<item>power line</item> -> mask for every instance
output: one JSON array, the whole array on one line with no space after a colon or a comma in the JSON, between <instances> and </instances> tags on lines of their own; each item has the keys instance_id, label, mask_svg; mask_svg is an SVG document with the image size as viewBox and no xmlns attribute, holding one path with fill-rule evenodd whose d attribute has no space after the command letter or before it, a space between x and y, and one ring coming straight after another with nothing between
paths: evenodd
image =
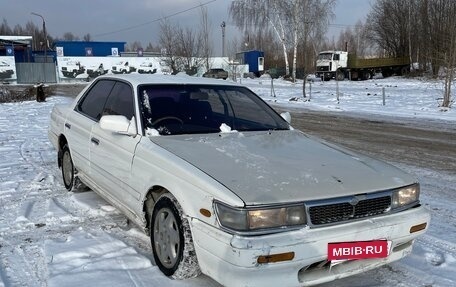
<instances>
[{"instance_id":1,"label":"power line","mask_svg":"<svg viewBox=\"0 0 456 287\"><path fill-rule=\"evenodd\" d=\"M108 35L115 34L117 33L131 30L144 26L157 22L182 14L187 12L207 5L213 2L218 1L216 0L211 0L206 2L178 12L153 20L139 24L113 31L94 35L94 37L102 37Z\"/></svg>"}]
</instances>

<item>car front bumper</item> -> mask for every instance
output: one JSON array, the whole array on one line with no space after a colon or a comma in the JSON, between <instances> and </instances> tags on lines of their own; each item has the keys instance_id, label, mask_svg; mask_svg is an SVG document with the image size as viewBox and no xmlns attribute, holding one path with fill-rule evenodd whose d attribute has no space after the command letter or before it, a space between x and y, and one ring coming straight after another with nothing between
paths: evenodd
<instances>
[{"instance_id":1,"label":"car front bumper","mask_svg":"<svg viewBox=\"0 0 456 287\"><path fill-rule=\"evenodd\" d=\"M195 219L191 221L195 247L201 271L225 286L309 286L326 282L360 273L400 259L411 253L413 241L416 237L424 233L429 226L430 214L428 210L423 207L418 207L403 212L349 223L312 229L308 228L274 234L249 237L229 234L214 227ZM346 261L332 266L327 261L327 243L337 242L370 241L384 238L392 243L388 258ZM294 256L292 260L275 263L258 264L258 256L287 253L294 252ZM411 233L410 228L418 225L426 223L425 229Z\"/></svg>"}]
</instances>

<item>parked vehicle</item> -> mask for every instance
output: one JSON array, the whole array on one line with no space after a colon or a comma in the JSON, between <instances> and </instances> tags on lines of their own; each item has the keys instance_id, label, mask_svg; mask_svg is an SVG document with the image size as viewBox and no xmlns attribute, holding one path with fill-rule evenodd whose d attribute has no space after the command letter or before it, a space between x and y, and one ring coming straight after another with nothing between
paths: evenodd
<instances>
[{"instance_id":1,"label":"parked vehicle","mask_svg":"<svg viewBox=\"0 0 456 287\"><path fill-rule=\"evenodd\" d=\"M228 77L228 72L220 68L214 68L216 69L211 69L204 73L203 76L204 77L211 78L222 79L226 80Z\"/></svg>"},{"instance_id":2,"label":"parked vehicle","mask_svg":"<svg viewBox=\"0 0 456 287\"><path fill-rule=\"evenodd\" d=\"M61 70L64 77L71 78L75 78L79 75L85 73L85 67L81 65L82 64L78 61L70 61L66 63L66 65L61 67Z\"/></svg>"},{"instance_id":3,"label":"parked vehicle","mask_svg":"<svg viewBox=\"0 0 456 287\"><path fill-rule=\"evenodd\" d=\"M157 72L157 70L154 66L152 62L146 62L148 61L144 62L143 62L138 69L138 73L143 74L153 74Z\"/></svg>"},{"instance_id":4,"label":"parked vehicle","mask_svg":"<svg viewBox=\"0 0 456 287\"><path fill-rule=\"evenodd\" d=\"M334 79L338 80L342 80L345 78L349 78L353 80L365 80L371 78L376 73L381 73L385 78L394 74L402 75L405 74L409 71L410 62L408 57L394 58L373 58L365 59L356 57L356 55L343 51L323 51L325 52L320 52L316 62L316 77L326 80Z\"/></svg>"},{"instance_id":5,"label":"parked vehicle","mask_svg":"<svg viewBox=\"0 0 456 287\"><path fill-rule=\"evenodd\" d=\"M136 68L132 66L130 66L128 61L121 61L112 67L111 71L115 74L128 74L136 71Z\"/></svg>"},{"instance_id":6,"label":"parked vehicle","mask_svg":"<svg viewBox=\"0 0 456 287\"><path fill-rule=\"evenodd\" d=\"M11 78L14 73L14 71L9 64L4 61L0 61L0 79L6 79Z\"/></svg>"},{"instance_id":7,"label":"parked vehicle","mask_svg":"<svg viewBox=\"0 0 456 287\"><path fill-rule=\"evenodd\" d=\"M55 148L65 187L71 191L79 180L111 203L150 235L155 262L163 273L176 279L194 277L202 272L225 286L309 286L360 273L398 260L411 253L414 239L425 232L430 220L430 214L419 202L419 183L408 174L385 163L317 139L290 127L290 113L278 114L248 88L235 83L193 77L131 74L98 77L82 91L71 105L56 105L52 110L48 136Z\"/></svg>"},{"instance_id":8,"label":"parked vehicle","mask_svg":"<svg viewBox=\"0 0 456 287\"><path fill-rule=\"evenodd\" d=\"M104 68L104 67L103 63L100 63L100 64L96 66L92 66L87 68L87 73L90 78L95 78L101 75L107 74L109 70Z\"/></svg>"}]
</instances>

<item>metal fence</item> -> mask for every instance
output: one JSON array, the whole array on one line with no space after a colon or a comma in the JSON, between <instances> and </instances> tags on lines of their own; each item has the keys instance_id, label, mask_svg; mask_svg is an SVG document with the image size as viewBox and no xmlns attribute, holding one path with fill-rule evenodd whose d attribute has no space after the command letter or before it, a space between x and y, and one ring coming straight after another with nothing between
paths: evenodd
<instances>
[{"instance_id":1,"label":"metal fence","mask_svg":"<svg viewBox=\"0 0 456 287\"><path fill-rule=\"evenodd\" d=\"M17 83L20 84L34 84L39 82L48 83L57 83L56 72L56 67L54 63L42 63L16 63Z\"/></svg>"}]
</instances>

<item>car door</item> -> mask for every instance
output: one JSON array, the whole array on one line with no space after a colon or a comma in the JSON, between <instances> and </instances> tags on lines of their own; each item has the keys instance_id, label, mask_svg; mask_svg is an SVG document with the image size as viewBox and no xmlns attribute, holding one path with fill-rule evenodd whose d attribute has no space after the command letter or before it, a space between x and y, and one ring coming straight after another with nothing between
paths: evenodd
<instances>
[{"instance_id":1,"label":"car door","mask_svg":"<svg viewBox=\"0 0 456 287\"><path fill-rule=\"evenodd\" d=\"M82 173L82 176L88 176L90 169L90 155L89 151L90 143L90 137L93 125L98 121L101 116L102 110L107 98L115 83L114 81L102 80L94 83L92 86L80 100L75 107L74 112L70 114L65 123L65 135L66 135L74 164L79 173Z\"/></svg>"},{"instance_id":2,"label":"car door","mask_svg":"<svg viewBox=\"0 0 456 287\"><path fill-rule=\"evenodd\" d=\"M91 175L99 179L99 183L105 193L111 198L116 200L121 204L128 206L134 205L139 199L139 193L131 187L131 170L135 148L141 138L141 135L131 136L115 133L101 129L100 124L96 123L92 129L90 149L91 167ZM131 121L134 116L135 107L134 100L134 94L131 86L124 82L118 81L113 88L107 100L103 111L103 115L122 115Z\"/></svg>"}]
</instances>

